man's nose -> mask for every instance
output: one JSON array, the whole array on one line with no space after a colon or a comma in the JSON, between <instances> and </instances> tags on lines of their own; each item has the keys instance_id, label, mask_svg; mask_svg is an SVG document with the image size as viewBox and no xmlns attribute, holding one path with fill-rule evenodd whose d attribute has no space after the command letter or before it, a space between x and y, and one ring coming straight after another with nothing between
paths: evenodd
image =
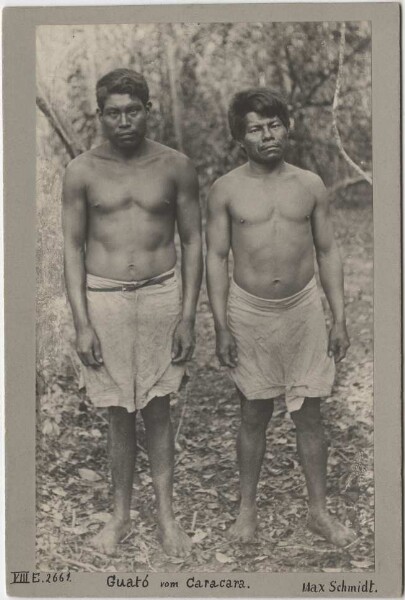
<instances>
[{"instance_id":1,"label":"man's nose","mask_svg":"<svg viewBox=\"0 0 405 600\"><path fill-rule=\"evenodd\" d=\"M120 125L121 126L127 126L128 124L128 118L125 112L123 112L122 114L121 112Z\"/></svg>"},{"instance_id":2,"label":"man's nose","mask_svg":"<svg viewBox=\"0 0 405 600\"><path fill-rule=\"evenodd\" d=\"M262 131L263 139L268 140L268 139L272 139L273 135L273 133L270 126L264 126Z\"/></svg>"}]
</instances>

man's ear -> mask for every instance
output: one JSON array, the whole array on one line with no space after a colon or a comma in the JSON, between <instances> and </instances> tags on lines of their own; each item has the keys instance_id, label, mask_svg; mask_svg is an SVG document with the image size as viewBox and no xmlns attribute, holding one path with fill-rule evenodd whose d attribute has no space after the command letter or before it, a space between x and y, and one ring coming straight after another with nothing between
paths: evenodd
<instances>
[{"instance_id":1,"label":"man's ear","mask_svg":"<svg viewBox=\"0 0 405 600\"><path fill-rule=\"evenodd\" d=\"M152 107L152 102L150 101L148 101L145 106L147 114L148 112L148 115Z\"/></svg>"},{"instance_id":2,"label":"man's ear","mask_svg":"<svg viewBox=\"0 0 405 600\"><path fill-rule=\"evenodd\" d=\"M99 120L103 119L102 118L102 113L100 109L98 107L96 110L96 114Z\"/></svg>"}]
</instances>

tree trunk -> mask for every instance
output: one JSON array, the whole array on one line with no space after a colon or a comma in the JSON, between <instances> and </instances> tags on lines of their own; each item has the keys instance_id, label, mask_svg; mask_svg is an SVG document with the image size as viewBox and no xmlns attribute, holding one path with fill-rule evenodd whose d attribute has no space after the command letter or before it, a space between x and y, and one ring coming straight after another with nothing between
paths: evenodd
<instances>
[{"instance_id":1,"label":"tree trunk","mask_svg":"<svg viewBox=\"0 0 405 600\"><path fill-rule=\"evenodd\" d=\"M182 109L178 91L178 86L176 66L176 47L175 47L173 26L168 23L166 34L166 45L167 65L168 71L172 113L174 130L177 148L182 152L183 150L182 119Z\"/></svg>"}]
</instances>

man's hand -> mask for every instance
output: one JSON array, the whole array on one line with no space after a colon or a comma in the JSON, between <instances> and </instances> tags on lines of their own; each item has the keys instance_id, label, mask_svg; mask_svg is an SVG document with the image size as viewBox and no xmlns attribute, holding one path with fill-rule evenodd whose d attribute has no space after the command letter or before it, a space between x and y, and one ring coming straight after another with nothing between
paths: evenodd
<instances>
[{"instance_id":1,"label":"man's hand","mask_svg":"<svg viewBox=\"0 0 405 600\"><path fill-rule=\"evenodd\" d=\"M329 335L328 354L331 358L333 355L336 363L341 361L346 355L346 353L350 345L349 337L348 336L345 323L338 324L334 324L331 329Z\"/></svg>"},{"instance_id":2,"label":"man's hand","mask_svg":"<svg viewBox=\"0 0 405 600\"><path fill-rule=\"evenodd\" d=\"M172 350L172 363L177 364L189 361L191 358L195 347L194 326L192 322L181 320L176 327L173 335Z\"/></svg>"},{"instance_id":3,"label":"man's hand","mask_svg":"<svg viewBox=\"0 0 405 600\"><path fill-rule=\"evenodd\" d=\"M229 330L221 330L217 331L216 338L216 351L219 361L222 366L226 366L232 368L236 368L238 360L237 355L237 348L235 340L232 334Z\"/></svg>"},{"instance_id":4,"label":"man's hand","mask_svg":"<svg viewBox=\"0 0 405 600\"><path fill-rule=\"evenodd\" d=\"M76 340L76 350L81 361L85 366L97 368L103 364L103 361L100 342L94 330L90 325L77 331Z\"/></svg>"}]
</instances>

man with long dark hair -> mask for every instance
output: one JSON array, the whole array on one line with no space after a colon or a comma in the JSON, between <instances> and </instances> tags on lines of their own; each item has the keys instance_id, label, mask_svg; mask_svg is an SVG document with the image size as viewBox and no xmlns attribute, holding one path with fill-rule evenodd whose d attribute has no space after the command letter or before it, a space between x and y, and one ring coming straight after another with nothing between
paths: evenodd
<instances>
[{"instance_id":1,"label":"man with long dark hair","mask_svg":"<svg viewBox=\"0 0 405 600\"><path fill-rule=\"evenodd\" d=\"M231 134L246 152L247 162L219 179L211 189L208 208L207 257L208 290L216 327L217 353L221 364L229 368L241 399L241 424L237 445L240 476L241 501L239 515L228 533L235 539L246 541L253 537L257 524L256 491L265 450L266 429L273 412L274 398L283 395L296 428L298 450L306 480L309 498L309 528L340 547L353 541L353 532L331 516L326 507L326 474L327 450L321 422L320 399L331 394L335 370L334 361L339 362L345 355L349 345L345 322L342 262L334 237L326 190L320 178L313 173L293 166L285 161L289 130L289 113L286 103L278 94L267 88L256 88L239 92L232 100L229 112ZM328 342L321 302L314 274L314 250L319 269L320 280L332 312L333 321ZM231 248L234 259L233 280L229 286L228 258Z\"/></svg>"}]
</instances>

